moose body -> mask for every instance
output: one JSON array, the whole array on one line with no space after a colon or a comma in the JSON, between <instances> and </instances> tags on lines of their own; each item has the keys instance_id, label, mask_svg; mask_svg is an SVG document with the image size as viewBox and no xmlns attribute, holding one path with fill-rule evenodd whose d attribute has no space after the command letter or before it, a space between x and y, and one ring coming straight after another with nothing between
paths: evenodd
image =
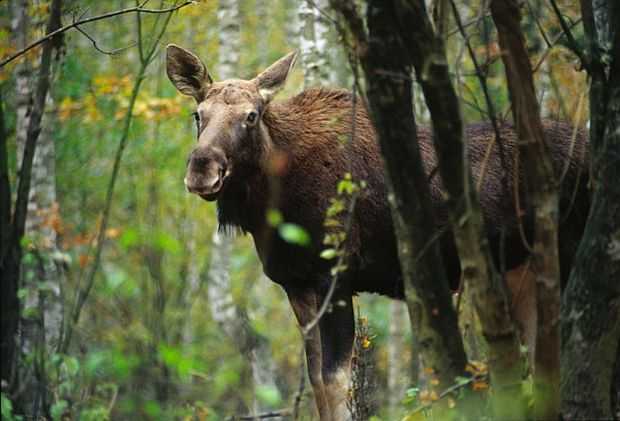
<instances>
[{"instance_id":1,"label":"moose body","mask_svg":"<svg viewBox=\"0 0 620 421\"><path fill-rule=\"evenodd\" d=\"M319 257L323 246L325 214L339 182L348 171L354 180L364 180L367 186L358 197L352 214L346 242L347 270L340 276L330 311L326 312L306 337L306 354L309 374L321 420L347 419L346 396L354 332L352 296L359 292L374 292L397 298L403 298L403 287L382 159L374 130L363 104L353 104L351 93L342 90L310 89L284 101L270 101L283 84L295 60L295 54L288 54L251 81L235 80L213 82L204 64L192 53L171 44L168 48L167 73L180 92L194 97L197 103L198 143L190 155L185 182L187 189L208 201L217 200L218 218L222 229L239 229L252 235L266 275L284 288L300 325L304 326L315 318L332 280L330 270L333 262ZM516 135L510 124L501 125L502 159L499 144L490 144L495 136L490 124L481 123L466 127L467 148L475 184L482 177L480 196L487 231L496 262L509 270L523 264L528 254L520 235L517 202L526 215L520 222L527 238L531 234L532 224L528 217L527 195L520 188L518 196L512 193L523 174L515 170ZM580 234L585 220L584 205L573 206L574 191L582 194L587 145L584 134L577 130L575 138L571 127L564 123L544 121L545 131L558 175L563 174L564 187L560 209L569 210L569 229L560 232L560 237ZM418 139L435 209L437 228L443 230L440 243L445 270L455 287L460 277L460 265L449 224L429 128L419 127ZM268 209L279 209L284 221L300 225L310 234L311 244L305 247L284 241L267 219ZM563 277L567 276L576 242L567 240L561 263ZM505 256L499 256L499 239L505 242Z\"/></svg>"}]
</instances>

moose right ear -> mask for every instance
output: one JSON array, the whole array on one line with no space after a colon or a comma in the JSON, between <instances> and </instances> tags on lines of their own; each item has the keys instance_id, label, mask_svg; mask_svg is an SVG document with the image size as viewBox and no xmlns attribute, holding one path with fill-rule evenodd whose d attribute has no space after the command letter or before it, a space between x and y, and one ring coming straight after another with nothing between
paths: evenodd
<instances>
[{"instance_id":1,"label":"moose right ear","mask_svg":"<svg viewBox=\"0 0 620 421\"><path fill-rule=\"evenodd\" d=\"M167 47L166 68L168 77L175 87L182 93L195 98L197 102L201 102L213 81L208 72L207 68L198 57L189 51L170 43Z\"/></svg>"}]
</instances>

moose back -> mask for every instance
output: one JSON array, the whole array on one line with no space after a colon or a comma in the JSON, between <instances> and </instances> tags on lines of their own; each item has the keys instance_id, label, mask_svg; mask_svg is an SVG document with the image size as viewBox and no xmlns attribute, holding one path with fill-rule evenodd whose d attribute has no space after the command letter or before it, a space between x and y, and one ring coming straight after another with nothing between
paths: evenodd
<instances>
[{"instance_id":1,"label":"moose back","mask_svg":"<svg viewBox=\"0 0 620 421\"><path fill-rule=\"evenodd\" d=\"M284 101L272 101L275 94L282 88L295 61L296 53L288 54L251 80L213 81L205 65L194 54L175 45L167 47L167 74L179 92L195 98L198 141L189 156L185 180L187 190L208 201L217 200L219 226L224 229L238 229L251 234L266 275L284 288L300 326L314 319L329 287L331 262L319 257L323 246L325 213L344 174L350 172L354 180L364 180L367 186L356 200L347 240L347 270L340 276L331 309L306 336L306 355L309 375L321 420L340 420L349 417L346 403L354 329L352 295L367 290L402 299L403 288L382 160L375 133L363 104L353 107L351 94L342 90L310 89ZM497 262L500 236L505 242L503 261L507 269L517 268L527 257L516 216L515 181L524 177L519 168L515 171L516 134L507 123L501 127L504 160L500 158L498 145L491 145L490 156L484 157L495 134L489 124L481 123L466 127L467 147L475 183L482 177L480 196L488 236ZM562 278L567 277L577 241L567 237L581 234L585 220L586 196L583 169L588 145L581 130L573 139L571 127L561 122L545 121L544 128L558 175L564 173L561 207L568 229L560 230ZM433 149L431 129L419 127L418 139L429 180L438 229L447 228L447 215ZM272 208L280 211L284 221L300 225L310 234L311 244L304 247L284 241L267 221L267 211ZM455 287L460 277L459 260L450 230L446 229L439 241L446 270ZM526 214L523 225L527 237L532 230L526 193L519 191L520 207ZM351 137L351 144L344 148L342 140ZM350 136L354 124L356 135ZM577 205L570 199L579 197Z\"/></svg>"}]
</instances>

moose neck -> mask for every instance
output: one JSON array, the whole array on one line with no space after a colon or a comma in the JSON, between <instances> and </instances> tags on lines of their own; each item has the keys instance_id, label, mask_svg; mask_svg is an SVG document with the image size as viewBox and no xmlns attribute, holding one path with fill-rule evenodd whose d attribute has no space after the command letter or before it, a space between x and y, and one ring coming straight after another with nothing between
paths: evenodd
<instances>
[{"instance_id":1,"label":"moose neck","mask_svg":"<svg viewBox=\"0 0 620 421\"><path fill-rule=\"evenodd\" d=\"M274 192L272 187L274 183L270 182L270 178L266 171L273 147L269 130L262 122L259 127L258 138L253 140L262 146L256 149L256 162L251 164L243 164L238 168L234 177L230 180L229 184L217 202L219 229L224 232L230 233L236 230L254 235L261 233L266 225L266 214L268 206L275 206L272 202Z\"/></svg>"}]
</instances>

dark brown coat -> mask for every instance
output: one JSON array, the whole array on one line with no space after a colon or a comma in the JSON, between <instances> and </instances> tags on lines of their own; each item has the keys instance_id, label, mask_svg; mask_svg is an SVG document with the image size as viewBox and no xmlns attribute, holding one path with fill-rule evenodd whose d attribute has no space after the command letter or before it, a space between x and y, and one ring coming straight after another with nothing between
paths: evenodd
<instances>
[{"instance_id":1,"label":"dark brown coat","mask_svg":"<svg viewBox=\"0 0 620 421\"><path fill-rule=\"evenodd\" d=\"M274 94L282 87L295 60L295 53L287 55L250 81L232 80L213 82L204 64L193 54L172 44L168 48L167 73L179 91L195 98L197 103L198 143L190 155L185 180L186 188L206 200L217 200L219 222L224 230L239 229L252 235L266 275L284 287L300 326L307 326L316 318L331 280L330 272L331 262L319 257L323 246L325 214L338 183L348 171L356 181L365 180L367 187L357 200L347 243L347 269L340 278L330 309L304 339L309 374L321 420L347 419L346 400L354 326L352 295L365 290L402 298L403 288L382 160L375 134L363 103L353 107L352 96L343 90L311 89L285 101L272 101ZM528 257L522 236L528 239L532 231L531 214L521 172L517 171L517 138L510 124L501 125L501 142L494 143L494 132L488 123L466 126L467 149L476 184L482 179L480 195L487 230L496 262L507 270L520 265ZM560 238L562 277L566 277L584 224L589 202L586 186L587 141L582 130L574 131L565 123L545 121L545 132L562 189ZM435 208L437 229L444 232L440 238L444 265L455 288L460 276L460 264L448 224L441 184L437 171L431 129L419 127L418 138ZM285 222L300 225L311 235L311 246L304 247L285 242L266 220L269 208L279 209Z\"/></svg>"},{"instance_id":2,"label":"dark brown coat","mask_svg":"<svg viewBox=\"0 0 620 421\"><path fill-rule=\"evenodd\" d=\"M356 134L350 147L341 140L350 138L352 105L350 93L340 90L310 89L288 100L268 104L262 119L268 129L275 149L286 157L287 169L279 180L277 204L285 220L303 226L312 236L313 246L307 249L283 242L266 225L265 212L270 199L268 175L260 171L242 180L231 179L226 189L218 201L219 217L223 226L236 226L253 234L260 233L257 245L267 275L273 280L286 286L313 287L330 279L328 262L318 256L323 246L325 210L336 193L336 185L346 172L351 172L355 180L366 180L368 187L358 200L351 231L349 271L353 292L376 292L402 298L402 286L380 152L364 106L358 104L356 112ZM491 242L498 243L502 229L506 237L506 270L521 264L527 253L519 234L515 197L516 134L510 124L503 124L500 131L504 154L503 167L498 145L494 144L485 163L489 143L494 141L494 131L488 122L466 126L467 146L476 185L484 168L480 197ZM577 130L574 144L571 151L572 128L567 124L548 120L543 123L559 178L568 163L563 185L562 213L565 217L575 189L579 188L578 210L583 213L585 183L586 142L583 130ZM418 133L425 168L430 180L433 204L436 209L438 229L447 228L447 210L444 204L440 178L436 169L436 159L432 145L432 131L420 126ZM452 279L458 279L460 268L449 229L442 239L445 262ZM520 206L526 214L523 220L523 228L528 238L532 229L522 173ZM247 192L247 196L238 195L239 190Z\"/></svg>"}]
</instances>

